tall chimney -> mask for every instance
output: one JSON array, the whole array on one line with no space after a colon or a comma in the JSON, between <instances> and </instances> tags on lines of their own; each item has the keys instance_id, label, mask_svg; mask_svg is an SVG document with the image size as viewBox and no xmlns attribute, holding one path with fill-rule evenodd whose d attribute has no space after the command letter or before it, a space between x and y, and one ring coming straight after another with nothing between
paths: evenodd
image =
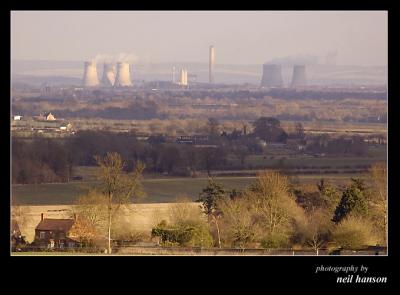
<instances>
[{"instance_id":1,"label":"tall chimney","mask_svg":"<svg viewBox=\"0 0 400 295\"><path fill-rule=\"evenodd\" d=\"M263 67L263 72L261 84L261 87L282 87L283 85L282 73L280 65L272 64L264 64Z\"/></svg>"},{"instance_id":2,"label":"tall chimney","mask_svg":"<svg viewBox=\"0 0 400 295\"><path fill-rule=\"evenodd\" d=\"M44 213L41 213L41 221L43 221L44 217Z\"/></svg>"},{"instance_id":3,"label":"tall chimney","mask_svg":"<svg viewBox=\"0 0 400 295\"><path fill-rule=\"evenodd\" d=\"M117 72L114 86L117 87L132 86L132 83L130 78L130 74L129 63L119 62L117 64Z\"/></svg>"},{"instance_id":4,"label":"tall chimney","mask_svg":"<svg viewBox=\"0 0 400 295\"><path fill-rule=\"evenodd\" d=\"M215 54L215 50L213 45L211 45L209 49L209 83L214 83L214 72Z\"/></svg>"},{"instance_id":5,"label":"tall chimney","mask_svg":"<svg viewBox=\"0 0 400 295\"><path fill-rule=\"evenodd\" d=\"M175 66L173 66L172 69L172 83L175 84Z\"/></svg>"},{"instance_id":6,"label":"tall chimney","mask_svg":"<svg viewBox=\"0 0 400 295\"><path fill-rule=\"evenodd\" d=\"M84 66L83 85L85 87L91 87L98 86L99 84L99 80L98 80L96 64L95 62L91 62L87 61L88 62L84 62Z\"/></svg>"},{"instance_id":7,"label":"tall chimney","mask_svg":"<svg viewBox=\"0 0 400 295\"><path fill-rule=\"evenodd\" d=\"M113 64L109 63L104 63L104 67L102 79L102 85L107 86L113 86L115 82L115 67Z\"/></svg>"},{"instance_id":8,"label":"tall chimney","mask_svg":"<svg viewBox=\"0 0 400 295\"><path fill-rule=\"evenodd\" d=\"M306 73L306 69L305 65L295 65L293 68L293 74L291 83L291 87L301 86L305 86L307 83Z\"/></svg>"}]
</instances>

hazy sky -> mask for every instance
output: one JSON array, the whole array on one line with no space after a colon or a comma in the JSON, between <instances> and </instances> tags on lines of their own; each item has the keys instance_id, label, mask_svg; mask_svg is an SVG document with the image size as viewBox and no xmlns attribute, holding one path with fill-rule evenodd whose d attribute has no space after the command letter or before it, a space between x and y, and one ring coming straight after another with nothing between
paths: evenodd
<instances>
[{"instance_id":1,"label":"hazy sky","mask_svg":"<svg viewBox=\"0 0 400 295\"><path fill-rule=\"evenodd\" d=\"M314 55L320 57L320 62L324 62L325 56L329 53L336 55L336 64L367 65L387 65L387 12L383 11L245 11L126 11L13 11L11 15L11 47L12 59L71 60L86 60L101 54L115 55L124 53L137 56L137 62L208 62L208 46L214 44L216 53L216 62L223 64L261 64L272 59L294 55Z\"/></svg>"}]
</instances>

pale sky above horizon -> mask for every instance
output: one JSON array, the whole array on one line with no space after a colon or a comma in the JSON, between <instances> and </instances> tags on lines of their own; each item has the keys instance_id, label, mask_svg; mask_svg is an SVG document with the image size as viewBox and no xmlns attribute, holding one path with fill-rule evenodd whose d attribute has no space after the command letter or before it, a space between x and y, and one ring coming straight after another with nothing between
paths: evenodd
<instances>
[{"instance_id":1,"label":"pale sky above horizon","mask_svg":"<svg viewBox=\"0 0 400 295\"><path fill-rule=\"evenodd\" d=\"M335 56L336 63L342 65L387 65L388 35L386 11L11 11L11 59L19 60L87 60L100 56L111 56L124 55L134 58L136 62L208 62L208 47L214 44L217 64L261 64L272 59L305 55L318 57L322 64L327 55Z\"/></svg>"}]
</instances>

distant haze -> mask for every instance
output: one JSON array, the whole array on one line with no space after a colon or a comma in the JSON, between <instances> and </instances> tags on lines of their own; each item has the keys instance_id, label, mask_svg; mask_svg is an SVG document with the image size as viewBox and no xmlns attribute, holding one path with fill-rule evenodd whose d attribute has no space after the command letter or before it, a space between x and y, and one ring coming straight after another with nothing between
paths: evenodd
<instances>
[{"instance_id":1,"label":"distant haze","mask_svg":"<svg viewBox=\"0 0 400 295\"><path fill-rule=\"evenodd\" d=\"M178 62L196 62L207 63L209 45L215 45L216 64L259 64L275 60L295 62L296 58L311 63L346 65L387 65L387 11L201 11L12 11L11 16L11 51L13 60L111 60L126 59L139 63Z\"/></svg>"}]
</instances>

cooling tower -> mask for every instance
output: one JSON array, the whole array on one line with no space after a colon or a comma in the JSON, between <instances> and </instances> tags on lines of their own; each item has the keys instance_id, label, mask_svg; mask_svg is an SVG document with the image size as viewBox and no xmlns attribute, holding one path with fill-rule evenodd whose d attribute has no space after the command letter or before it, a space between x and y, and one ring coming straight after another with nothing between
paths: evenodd
<instances>
[{"instance_id":1,"label":"cooling tower","mask_svg":"<svg viewBox=\"0 0 400 295\"><path fill-rule=\"evenodd\" d=\"M96 63L94 62L86 62L85 61L84 66L83 87L89 87L98 86L99 84L99 82L97 74Z\"/></svg>"},{"instance_id":2,"label":"cooling tower","mask_svg":"<svg viewBox=\"0 0 400 295\"><path fill-rule=\"evenodd\" d=\"M305 65L295 65L293 69L293 74L292 78L291 87L301 86L305 86L307 83L306 74L306 70Z\"/></svg>"},{"instance_id":3,"label":"cooling tower","mask_svg":"<svg viewBox=\"0 0 400 295\"><path fill-rule=\"evenodd\" d=\"M130 75L129 64L127 63L120 62L118 63L117 64L117 72L114 86L117 87L132 86L132 83L130 79Z\"/></svg>"},{"instance_id":4,"label":"cooling tower","mask_svg":"<svg viewBox=\"0 0 400 295\"><path fill-rule=\"evenodd\" d=\"M262 87L282 87L283 83L281 67L280 65L272 64L264 64L263 67L263 74L261 84Z\"/></svg>"},{"instance_id":5,"label":"cooling tower","mask_svg":"<svg viewBox=\"0 0 400 295\"><path fill-rule=\"evenodd\" d=\"M115 67L113 64L109 63L104 63L104 67L102 79L102 85L107 86L113 86L115 81Z\"/></svg>"},{"instance_id":6,"label":"cooling tower","mask_svg":"<svg viewBox=\"0 0 400 295\"><path fill-rule=\"evenodd\" d=\"M210 46L209 53L209 83L214 83L214 69L215 57L215 53L214 46Z\"/></svg>"}]
</instances>

